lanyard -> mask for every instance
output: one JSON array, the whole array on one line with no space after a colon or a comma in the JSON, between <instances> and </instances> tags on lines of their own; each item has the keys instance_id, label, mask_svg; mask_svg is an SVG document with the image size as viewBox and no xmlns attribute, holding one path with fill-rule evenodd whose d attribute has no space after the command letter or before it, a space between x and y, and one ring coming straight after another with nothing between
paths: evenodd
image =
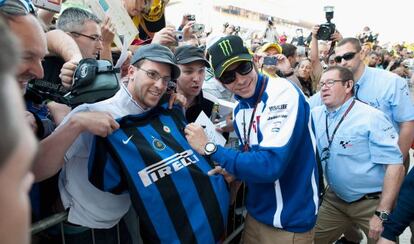
<instances>
[{"instance_id":1,"label":"lanyard","mask_svg":"<svg viewBox=\"0 0 414 244\"><path fill-rule=\"evenodd\" d=\"M253 112L252 112L249 124L247 134L246 131L245 114L243 114L243 128L244 140L243 151L248 151L250 147L249 142L250 135L253 122L255 113L257 108L258 103L260 102L266 85L268 80L268 78L266 75L262 84L260 92L254 106Z\"/></svg>"},{"instance_id":2,"label":"lanyard","mask_svg":"<svg viewBox=\"0 0 414 244\"><path fill-rule=\"evenodd\" d=\"M344 119L350 111L354 105L355 103L355 99L354 99L345 112L336 126L331 137L329 136L328 123L328 115L326 115L326 121L325 119L326 128L326 132L328 143L328 148L330 147L333 141L335 135L340 125L343 121Z\"/></svg>"}]
</instances>

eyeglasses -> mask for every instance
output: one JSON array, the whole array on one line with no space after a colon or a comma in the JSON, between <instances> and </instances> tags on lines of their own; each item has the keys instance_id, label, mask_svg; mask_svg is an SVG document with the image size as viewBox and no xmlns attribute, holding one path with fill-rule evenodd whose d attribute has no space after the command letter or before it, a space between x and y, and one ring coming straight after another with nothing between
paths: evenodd
<instances>
[{"instance_id":1,"label":"eyeglasses","mask_svg":"<svg viewBox=\"0 0 414 244\"><path fill-rule=\"evenodd\" d=\"M253 69L253 65L252 62L248 61L247 62L243 62L238 65L237 68L229 71L224 72L220 78L218 78L219 81L224 84L230 84L235 81L236 77L236 72L241 75L245 75L249 74L252 70Z\"/></svg>"},{"instance_id":2,"label":"eyeglasses","mask_svg":"<svg viewBox=\"0 0 414 244\"><path fill-rule=\"evenodd\" d=\"M95 35L89 36L91 35L86 35L81 33L75 32L71 32L69 33L85 37L93 41L101 41L102 43L103 39L102 36Z\"/></svg>"},{"instance_id":3,"label":"eyeglasses","mask_svg":"<svg viewBox=\"0 0 414 244\"><path fill-rule=\"evenodd\" d=\"M334 59L336 63L341 63L342 59L345 59L343 60L348 61L354 58L357 53L355 52L348 52L341 56L336 56Z\"/></svg>"},{"instance_id":4,"label":"eyeglasses","mask_svg":"<svg viewBox=\"0 0 414 244\"><path fill-rule=\"evenodd\" d=\"M145 72L148 78L153 79L151 80L157 81L161 79L162 79L162 82L167 85L171 80L172 80L170 76L166 76L162 77L158 72L150 70L146 70L139 67L136 67L136 68Z\"/></svg>"},{"instance_id":5,"label":"eyeglasses","mask_svg":"<svg viewBox=\"0 0 414 244\"><path fill-rule=\"evenodd\" d=\"M335 83L336 82L343 82L343 80L326 80L325 82L321 81L320 83L319 81L319 84L321 88L325 85L329 88L333 86Z\"/></svg>"}]
</instances>

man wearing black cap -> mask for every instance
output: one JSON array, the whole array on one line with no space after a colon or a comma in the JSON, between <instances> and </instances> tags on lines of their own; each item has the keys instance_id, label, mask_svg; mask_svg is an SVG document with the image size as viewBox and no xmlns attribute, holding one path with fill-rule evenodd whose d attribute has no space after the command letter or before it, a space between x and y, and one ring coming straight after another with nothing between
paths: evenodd
<instances>
[{"instance_id":1,"label":"man wearing black cap","mask_svg":"<svg viewBox=\"0 0 414 244\"><path fill-rule=\"evenodd\" d=\"M204 51L197 47L189 45L185 45L177 48L175 54L177 63L181 70L181 74L177 80L177 92L185 96L187 100L186 118L188 122L194 122L202 110L208 117L210 117L214 103L203 97L202 87L205 77L205 68L211 66L204 57Z\"/></svg>"},{"instance_id":2,"label":"man wearing black cap","mask_svg":"<svg viewBox=\"0 0 414 244\"><path fill-rule=\"evenodd\" d=\"M140 114L149 110L157 105L167 89L168 82L177 78L180 74L180 69L174 62L174 55L169 49L157 44L151 44L142 47L135 53L128 71L129 82L126 88L122 84L120 89L112 98L92 104L84 104L77 107L64 119L61 126L72 121L72 118L82 117L83 124L70 130L61 131L57 129L56 134L66 133L66 141L62 141L59 150L66 153L59 160L65 161L59 180L59 188L63 209L69 209L68 221L73 224L93 228L107 229L113 227L130 208L130 198L125 194L117 195L101 191L92 185L88 180L88 161L94 146L93 142L94 134L105 137L111 134L120 127L114 119L133 114ZM180 103L186 104L179 95L174 98L182 101ZM87 132L80 129L87 126ZM102 119L103 115L110 119ZM77 231L82 233L82 227ZM70 144L65 148L68 140Z\"/></svg>"},{"instance_id":3,"label":"man wearing black cap","mask_svg":"<svg viewBox=\"0 0 414 244\"><path fill-rule=\"evenodd\" d=\"M315 154L315 139L311 130L310 109L302 92L297 87L287 80L282 78L270 78L257 72L252 60L252 56L244 45L242 39L237 36L228 36L220 39L208 49L211 65L214 70L215 77L228 89L236 94L236 98L239 102L234 111L234 120L233 124L241 146L242 152L210 143L202 128L194 123L188 124L185 130L187 139L192 147L200 154L207 155L224 169L220 173L234 175L236 179L242 180L247 184L248 190L246 201L247 213L244 236L244 243L312 243L318 205L318 190L317 183L318 175Z\"/></svg>"}]
</instances>

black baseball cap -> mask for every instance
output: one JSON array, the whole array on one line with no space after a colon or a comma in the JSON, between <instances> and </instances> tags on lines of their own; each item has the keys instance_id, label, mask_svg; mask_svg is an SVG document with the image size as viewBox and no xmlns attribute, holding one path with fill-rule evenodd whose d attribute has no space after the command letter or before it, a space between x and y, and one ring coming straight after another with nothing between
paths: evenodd
<instances>
[{"instance_id":1,"label":"black baseball cap","mask_svg":"<svg viewBox=\"0 0 414 244\"><path fill-rule=\"evenodd\" d=\"M180 69L176 64L174 55L171 50L164 46L157 44L149 44L141 47L135 52L132 58L131 65L133 65L139 61L145 59L150 60L156 62L165 63L171 65L171 77L174 81L175 80L180 76Z\"/></svg>"},{"instance_id":2,"label":"black baseball cap","mask_svg":"<svg viewBox=\"0 0 414 244\"><path fill-rule=\"evenodd\" d=\"M175 52L176 63L179 64L186 64L197 61L202 61L205 65L206 67L210 67L210 66L209 62L205 59L204 55L204 51L200 48L195 46L189 45L184 45L179 47L178 47Z\"/></svg>"},{"instance_id":3,"label":"black baseball cap","mask_svg":"<svg viewBox=\"0 0 414 244\"><path fill-rule=\"evenodd\" d=\"M218 40L208 49L208 53L210 57L210 63L213 70L216 78L220 78L225 70L231 65L237 62L242 61L252 61L253 57L250 53L248 49L244 45L243 40L239 36L233 35L223 37Z\"/></svg>"}]
</instances>

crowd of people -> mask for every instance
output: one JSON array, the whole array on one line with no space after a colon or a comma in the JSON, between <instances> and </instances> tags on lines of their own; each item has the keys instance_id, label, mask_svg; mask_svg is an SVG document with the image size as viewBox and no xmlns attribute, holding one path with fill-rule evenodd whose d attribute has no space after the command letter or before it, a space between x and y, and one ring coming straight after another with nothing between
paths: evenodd
<instances>
[{"instance_id":1,"label":"crowd of people","mask_svg":"<svg viewBox=\"0 0 414 244\"><path fill-rule=\"evenodd\" d=\"M279 35L272 17L268 18L263 31L244 36L240 27L225 22L222 30L208 30L191 14L183 13L182 21L175 26L170 25L164 13L168 0L122 0L123 6L139 33L124 54L113 44L117 31L109 15L101 19L85 6L75 5L67 7L57 16L48 10L36 8L30 0L0 0L0 107L3 117L0 128L3 136L0 151L0 243L222 243L231 233L227 227L232 205L240 192L246 190L243 234L233 242L250 243L360 243L365 234L368 243L396 243L400 234L409 226L414 230L414 172L410 168L410 150L414 141L414 103L409 89L413 83L413 54L403 45L395 45L392 50L379 45L379 37L367 27L354 37L343 37L337 29L325 40L319 40L320 25L315 25L306 39L302 29L297 29L295 38ZM59 230L53 228L32 237L29 232L30 224L56 213L67 212L67 218ZM203 112L215 124L222 124L215 129L226 137L228 144L220 145L210 137L205 125L197 122ZM219 113L222 100L235 105L231 112ZM83 95L90 100L80 105L67 99ZM110 92L95 83L116 81ZM127 57L118 70L112 67L126 53ZM237 137L237 146L229 143Z\"/></svg>"}]
</instances>

